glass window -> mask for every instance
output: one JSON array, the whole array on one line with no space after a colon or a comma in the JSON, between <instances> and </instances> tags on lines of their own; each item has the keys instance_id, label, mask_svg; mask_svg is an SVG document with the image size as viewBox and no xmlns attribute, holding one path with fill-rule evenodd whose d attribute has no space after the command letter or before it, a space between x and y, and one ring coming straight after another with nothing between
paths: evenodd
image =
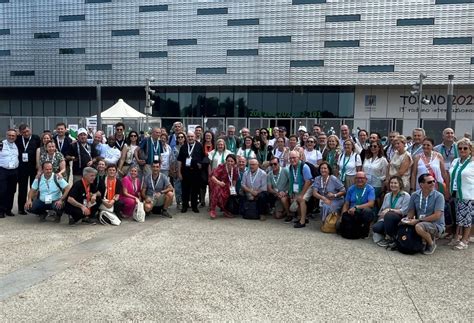
<instances>
[{"instance_id":1,"label":"glass window","mask_svg":"<svg viewBox=\"0 0 474 323\"><path fill-rule=\"evenodd\" d=\"M34 33L34 38L37 39L44 39L55 38L59 38L59 32L51 32L47 33Z\"/></svg>"},{"instance_id":2,"label":"glass window","mask_svg":"<svg viewBox=\"0 0 474 323\"><path fill-rule=\"evenodd\" d=\"M179 111L179 91L176 87L172 89L170 88L166 90L166 96L163 95L165 94L160 93L158 102L160 103L159 108L159 115L163 117L175 117L176 115L176 111Z\"/></svg>"},{"instance_id":3,"label":"glass window","mask_svg":"<svg viewBox=\"0 0 474 323\"><path fill-rule=\"evenodd\" d=\"M305 115L301 117L321 118L321 113L323 109L323 94L321 90L317 89L310 89L308 92L308 98L307 109Z\"/></svg>"},{"instance_id":4,"label":"glass window","mask_svg":"<svg viewBox=\"0 0 474 323\"><path fill-rule=\"evenodd\" d=\"M78 109L78 101L76 100L67 100L66 103L66 115L71 116L78 116L80 115ZM105 105L103 106L107 106L109 105Z\"/></svg>"},{"instance_id":5,"label":"glass window","mask_svg":"<svg viewBox=\"0 0 474 323\"><path fill-rule=\"evenodd\" d=\"M203 115L210 117L213 117L218 116L219 96L219 88L208 88L206 92L205 108L204 112L205 111Z\"/></svg>"},{"instance_id":6,"label":"glass window","mask_svg":"<svg viewBox=\"0 0 474 323\"><path fill-rule=\"evenodd\" d=\"M10 112L10 101L8 100L0 100L0 116L8 116L12 115ZM8 129L6 128L0 128L3 129ZM0 120L4 120L5 119L0 119Z\"/></svg>"},{"instance_id":7,"label":"glass window","mask_svg":"<svg viewBox=\"0 0 474 323\"><path fill-rule=\"evenodd\" d=\"M433 45L441 45L460 44L472 44L472 37L451 37L449 38L433 38Z\"/></svg>"},{"instance_id":8,"label":"glass window","mask_svg":"<svg viewBox=\"0 0 474 323\"><path fill-rule=\"evenodd\" d=\"M112 2L112 0L85 0L85 3L105 3Z\"/></svg>"},{"instance_id":9,"label":"glass window","mask_svg":"<svg viewBox=\"0 0 474 323\"><path fill-rule=\"evenodd\" d=\"M206 97L206 89L204 88L193 88L192 99L192 114L191 116L199 117L203 116L204 112Z\"/></svg>"},{"instance_id":10,"label":"glass window","mask_svg":"<svg viewBox=\"0 0 474 323\"><path fill-rule=\"evenodd\" d=\"M139 35L140 33L139 29L127 29L123 30L112 30L111 33L112 36L132 36Z\"/></svg>"},{"instance_id":11,"label":"glass window","mask_svg":"<svg viewBox=\"0 0 474 323\"><path fill-rule=\"evenodd\" d=\"M0 0L0 3L9 3L9 0Z\"/></svg>"},{"instance_id":12,"label":"glass window","mask_svg":"<svg viewBox=\"0 0 474 323\"><path fill-rule=\"evenodd\" d=\"M322 60L291 60L290 63L290 67L319 67L324 66L324 61Z\"/></svg>"},{"instance_id":13,"label":"glass window","mask_svg":"<svg viewBox=\"0 0 474 323\"><path fill-rule=\"evenodd\" d=\"M342 40L340 41L325 41L324 46L328 48L337 47L359 47L359 40Z\"/></svg>"},{"instance_id":14,"label":"glass window","mask_svg":"<svg viewBox=\"0 0 474 323\"><path fill-rule=\"evenodd\" d=\"M474 64L474 57L472 57L471 60L471 64Z\"/></svg>"},{"instance_id":15,"label":"glass window","mask_svg":"<svg viewBox=\"0 0 474 323\"><path fill-rule=\"evenodd\" d=\"M85 48L60 48L59 50L59 54L85 54Z\"/></svg>"},{"instance_id":16,"label":"glass window","mask_svg":"<svg viewBox=\"0 0 474 323\"><path fill-rule=\"evenodd\" d=\"M323 110L321 114L321 117L325 118L338 117L339 103L339 93L337 92L324 92L323 95Z\"/></svg>"},{"instance_id":17,"label":"glass window","mask_svg":"<svg viewBox=\"0 0 474 323\"><path fill-rule=\"evenodd\" d=\"M236 89L234 94L234 98L235 108L237 111L237 113L234 113L234 116L241 117L247 117L248 115L248 92L244 89Z\"/></svg>"},{"instance_id":18,"label":"glass window","mask_svg":"<svg viewBox=\"0 0 474 323\"><path fill-rule=\"evenodd\" d=\"M43 101L41 100L33 100L32 103L32 116L44 116Z\"/></svg>"},{"instance_id":19,"label":"glass window","mask_svg":"<svg viewBox=\"0 0 474 323\"><path fill-rule=\"evenodd\" d=\"M235 112L234 109L234 104L233 89L231 88L221 88L220 90L219 101L219 109L218 116L227 117L233 117L237 116L236 110Z\"/></svg>"},{"instance_id":20,"label":"glass window","mask_svg":"<svg viewBox=\"0 0 474 323\"><path fill-rule=\"evenodd\" d=\"M187 45L197 45L197 39L170 39L167 41L168 45L168 46L172 46Z\"/></svg>"},{"instance_id":21,"label":"glass window","mask_svg":"<svg viewBox=\"0 0 474 323\"><path fill-rule=\"evenodd\" d=\"M442 142L442 133L441 129L444 129L446 126L446 120L422 120L423 129L425 129L426 133L426 137L432 138L435 142L436 143ZM451 128L456 129L455 126L455 122L453 119Z\"/></svg>"},{"instance_id":22,"label":"glass window","mask_svg":"<svg viewBox=\"0 0 474 323\"><path fill-rule=\"evenodd\" d=\"M31 100L23 99L25 100L21 100L21 108L22 116L31 116L32 114L32 102Z\"/></svg>"},{"instance_id":23,"label":"glass window","mask_svg":"<svg viewBox=\"0 0 474 323\"><path fill-rule=\"evenodd\" d=\"M197 15L212 15L223 14L227 14L228 12L228 8L206 8L202 9L197 9Z\"/></svg>"},{"instance_id":24,"label":"glass window","mask_svg":"<svg viewBox=\"0 0 474 323\"><path fill-rule=\"evenodd\" d=\"M112 70L112 64L86 64L85 66L85 70Z\"/></svg>"},{"instance_id":25,"label":"glass window","mask_svg":"<svg viewBox=\"0 0 474 323\"><path fill-rule=\"evenodd\" d=\"M227 74L227 68L196 68L196 74Z\"/></svg>"},{"instance_id":26,"label":"glass window","mask_svg":"<svg viewBox=\"0 0 474 323\"><path fill-rule=\"evenodd\" d=\"M10 101L11 115L14 116L20 116L22 115L21 106L21 100L12 100Z\"/></svg>"},{"instance_id":27,"label":"glass window","mask_svg":"<svg viewBox=\"0 0 474 323\"><path fill-rule=\"evenodd\" d=\"M378 119L380 120L375 119L371 119L370 122L370 132L375 132L379 133L382 137L384 136L388 136L388 135L392 128L391 129L392 120L384 119Z\"/></svg>"},{"instance_id":28,"label":"glass window","mask_svg":"<svg viewBox=\"0 0 474 323\"><path fill-rule=\"evenodd\" d=\"M9 35L10 33L10 29L0 29L0 35Z\"/></svg>"},{"instance_id":29,"label":"glass window","mask_svg":"<svg viewBox=\"0 0 474 323\"><path fill-rule=\"evenodd\" d=\"M291 36L263 36L259 37L259 43L286 43L291 42Z\"/></svg>"},{"instance_id":30,"label":"glass window","mask_svg":"<svg viewBox=\"0 0 474 323\"><path fill-rule=\"evenodd\" d=\"M85 15L61 15L63 16L59 16L59 21L80 21L85 20Z\"/></svg>"},{"instance_id":31,"label":"glass window","mask_svg":"<svg viewBox=\"0 0 474 323\"><path fill-rule=\"evenodd\" d=\"M292 96L292 106L291 111L292 117L297 118L303 118L307 116L308 106L308 94L306 89L302 87L300 88L296 88L293 93Z\"/></svg>"},{"instance_id":32,"label":"glass window","mask_svg":"<svg viewBox=\"0 0 474 323\"><path fill-rule=\"evenodd\" d=\"M326 3L326 0L292 0L292 4L295 5L313 4L319 4Z\"/></svg>"},{"instance_id":33,"label":"glass window","mask_svg":"<svg viewBox=\"0 0 474 323\"><path fill-rule=\"evenodd\" d=\"M139 58L164 58L168 56L168 52L166 51L148 51L146 52L139 52Z\"/></svg>"},{"instance_id":34,"label":"glass window","mask_svg":"<svg viewBox=\"0 0 474 323\"><path fill-rule=\"evenodd\" d=\"M147 12L164 11L168 11L168 5L142 5L144 6L139 6L139 12Z\"/></svg>"},{"instance_id":35,"label":"glass window","mask_svg":"<svg viewBox=\"0 0 474 323\"><path fill-rule=\"evenodd\" d=\"M282 89L278 89L277 96L277 110L276 117L281 118L290 118L291 116L292 100L292 89L290 88L280 88Z\"/></svg>"},{"instance_id":36,"label":"glass window","mask_svg":"<svg viewBox=\"0 0 474 323\"><path fill-rule=\"evenodd\" d=\"M277 98L278 90L275 88L265 88L262 93L262 117L276 117L278 111L277 108Z\"/></svg>"},{"instance_id":37,"label":"glass window","mask_svg":"<svg viewBox=\"0 0 474 323\"><path fill-rule=\"evenodd\" d=\"M259 19L257 18L253 18L255 19L230 19L227 21L227 25L230 26L235 26L254 25L259 25Z\"/></svg>"},{"instance_id":38,"label":"glass window","mask_svg":"<svg viewBox=\"0 0 474 323\"><path fill-rule=\"evenodd\" d=\"M436 0L435 4L458 4L471 3L474 1L472 0Z\"/></svg>"},{"instance_id":39,"label":"glass window","mask_svg":"<svg viewBox=\"0 0 474 323\"><path fill-rule=\"evenodd\" d=\"M180 112L180 116L184 117L193 115L192 114L192 96L191 89L187 88L179 90L179 100Z\"/></svg>"},{"instance_id":40,"label":"glass window","mask_svg":"<svg viewBox=\"0 0 474 323\"><path fill-rule=\"evenodd\" d=\"M10 56L11 54L10 50L0 50L0 56Z\"/></svg>"},{"instance_id":41,"label":"glass window","mask_svg":"<svg viewBox=\"0 0 474 323\"><path fill-rule=\"evenodd\" d=\"M20 71L10 71L10 76L35 76L35 71L31 70L24 70Z\"/></svg>"},{"instance_id":42,"label":"glass window","mask_svg":"<svg viewBox=\"0 0 474 323\"><path fill-rule=\"evenodd\" d=\"M258 54L258 49L236 49L232 50L227 50L227 56L257 56Z\"/></svg>"},{"instance_id":43,"label":"glass window","mask_svg":"<svg viewBox=\"0 0 474 323\"><path fill-rule=\"evenodd\" d=\"M435 23L435 18L415 18L411 19L397 19L397 26L404 26L423 25L434 25Z\"/></svg>"},{"instance_id":44,"label":"glass window","mask_svg":"<svg viewBox=\"0 0 474 323\"><path fill-rule=\"evenodd\" d=\"M353 118L354 116L354 92L340 92L339 95L339 106L338 117L343 118Z\"/></svg>"},{"instance_id":45,"label":"glass window","mask_svg":"<svg viewBox=\"0 0 474 323\"><path fill-rule=\"evenodd\" d=\"M360 65L358 68L358 72L365 72L363 73L370 72L394 72L394 65Z\"/></svg>"},{"instance_id":46,"label":"glass window","mask_svg":"<svg viewBox=\"0 0 474 323\"><path fill-rule=\"evenodd\" d=\"M259 88L250 88L248 94L248 117L261 117L262 115L262 90Z\"/></svg>"},{"instance_id":47,"label":"glass window","mask_svg":"<svg viewBox=\"0 0 474 323\"><path fill-rule=\"evenodd\" d=\"M48 116L52 116L56 115L55 110L55 101L53 100L45 100L44 103L44 115ZM56 125L51 123L51 119L50 121L50 128L54 127Z\"/></svg>"},{"instance_id":48,"label":"glass window","mask_svg":"<svg viewBox=\"0 0 474 323\"><path fill-rule=\"evenodd\" d=\"M361 19L361 15L359 14L355 14L351 15L329 15L325 17L326 22L335 22L354 21L360 21Z\"/></svg>"}]
</instances>

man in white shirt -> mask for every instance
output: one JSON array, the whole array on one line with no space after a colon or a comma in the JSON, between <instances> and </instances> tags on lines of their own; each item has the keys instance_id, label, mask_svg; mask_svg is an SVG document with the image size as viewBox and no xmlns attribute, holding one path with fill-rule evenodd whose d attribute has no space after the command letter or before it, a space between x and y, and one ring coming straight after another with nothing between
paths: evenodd
<instances>
[{"instance_id":1,"label":"man in white shirt","mask_svg":"<svg viewBox=\"0 0 474 323\"><path fill-rule=\"evenodd\" d=\"M243 176L241 187L245 195L247 200L257 200L257 205L258 213L260 216L260 220L264 221L267 207L267 175L259 166L257 159L253 158L248 161L249 165L249 169Z\"/></svg>"},{"instance_id":2,"label":"man in white shirt","mask_svg":"<svg viewBox=\"0 0 474 323\"><path fill-rule=\"evenodd\" d=\"M58 179L56 178L56 174L53 173L53 167L51 162L47 161L42 164L42 169L43 173L39 179L35 179L29 192L27 200L25 204L25 209L32 213L40 215L40 222L46 222L47 211L52 210L55 214L55 222L59 223L62 215L65 203L70 187L64 178Z\"/></svg>"},{"instance_id":3,"label":"man in white shirt","mask_svg":"<svg viewBox=\"0 0 474 323\"><path fill-rule=\"evenodd\" d=\"M19 165L19 153L15 141L17 137L16 131L13 128L6 131L6 139L0 142L0 214L0 218L4 218L6 215L13 216L12 210L17 181L17 169Z\"/></svg>"},{"instance_id":4,"label":"man in white shirt","mask_svg":"<svg viewBox=\"0 0 474 323\"><path fill-rule=\"evenodd\" d=\"M107 145L104 145L103 149L104 151L104 159L108 165L112 164L117 165L119 160L121 156L121 151L117 148L116 143L115 137L113 136L109 136L107 141Z\"/></svg>"}]
</instances>

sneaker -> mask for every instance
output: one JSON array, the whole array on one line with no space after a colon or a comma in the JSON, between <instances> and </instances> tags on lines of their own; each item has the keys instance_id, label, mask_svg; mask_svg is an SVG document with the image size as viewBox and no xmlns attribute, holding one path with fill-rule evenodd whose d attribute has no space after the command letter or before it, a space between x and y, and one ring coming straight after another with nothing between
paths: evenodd
<instances>
[{"instance_id":1,"label":"sneaker","mask_svg":"<svg viewBox=\"0 0 474 323\"><path fill-rule=\"evenodd\" d=\"M385 248L389 246L392 241L387 239L382 239L381 241L377 242L377 245L380 247L385 247Z\"/></svg>"},{"instance_id":2,"label":"sneaker","mask_svg":"<svg viewBox=\"0 0 474 323\"><path fill-rule=\"evenodd\" d=\"M454 250L464 250L468 249L468 244L462 241L460 241L459 244L453 247Z\"/></svg>"},{"instance_id":3,"label":"sneaker","mask_svg":"<svg viewBox=\"0 0 474 323\"><path fill-rule=\"evenodd\" d=\"M82 221L83 224L95 225L98 223L95 220L87 217L85 218L83 218Z\"/></svg>"},{"instance_id":4,"label":"sneaker","mask_svg":"<svg viewBox=\"0 0 474 323\"><path fill-rule=\"evenodd\" d=\"M433 240L433 244L429 245L427 243L425 250L424 249L423 254L428 255L429 255L433 254L436 249L437 246L435 242Z\"/></svg>"},{"instance_id":5,"label":"sneaker","mask_svg":"<svg viewBox=\"0 0 474 323\"><path fill-rule=\"evenodd\" d=\"M391 250L395 250L397 247L397 245L395 241L391 241L387 247L387 249L390 248Z\"/></svg>"},{"instance_id":6,"label":"sneaker","mask_svg":"<svg viewBox=\"0 0 474 323\"><path fill-rule=\"evenodd\" d=\"M39 222L46 222L46 218L48 214L46 213L42 213L44 214L40 214L39 217Z\"/></svg>"},{"instance_id":7,"label":"sneaker","mask_svg":"<svg viewBox=\"0 0 474 323\"><path fill-rule=\"evenodd\" d=\"M291 223L293 219L293 217L292 216L288 216L284 219L284 223Z\"/></svg>"},{"instance_id":8,"label":"sneaker","mask_svg":"<svg viewBox=\"0 0 474 323\"><path fill-rule=\"evenodd\" d=\"M74 225L78 222L76 221L75 221L73 217L70 215L69 216L69 225Z\"/></svg>"},{"instance_id":9,"label":"sneaker","mask_svg":"<svg viewBox=\"0 0 474 323\"><path fill-rule=\"evenodd\" d=\"M0 213L0 218L5 218L5 214L4 213Z\"/></svg>"},{"instance_id":10,"label":"sneaker","mask_svg":"<svg viewBox=\"0 0 474 323\"><path fill-rule=\"evenodd\" d=\"M453 239L446 245L453 247L457 246L461 241L459 240Z\"/></svg>"},{"instance_id":11,"label":"sneaker","mask_svg":"<svg viewBox=\"0 0 474 323\"><path fill-rule=\"evenodd\" d=\"M294 224L294 228L303 228L307 225L306 224L302 224L299 222L298 222Z\"/></svg>"},{"instance_id":12,"label":"sneaker","mask_svg":"<svg viewBox=\"0 0 474 323\"><path fill-rule=\"evenodd\" d=\"M162 216L170 218L172 218L172 215L168 213L170 212L167 211L167 209L163 209L162 212Z\"/></svg>"}]
</instances>

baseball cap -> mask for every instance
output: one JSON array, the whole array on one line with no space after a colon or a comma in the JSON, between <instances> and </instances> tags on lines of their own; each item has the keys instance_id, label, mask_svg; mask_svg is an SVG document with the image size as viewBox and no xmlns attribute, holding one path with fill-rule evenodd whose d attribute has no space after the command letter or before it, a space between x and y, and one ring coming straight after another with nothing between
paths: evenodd
<instances>
[{"instance_id":1,"label":"baseball cap","mask_svg":"<svg viewBox=\"0 0 474 323\"><path fill-rule=\"evenodd\" d=\"M307 128L305 126L301 125L298 129L298 131L302 131L307 132Z\"/></svg>"},{"instance_id":2,"label":"baseball cap","mask_svg":"<svg viewBox=\"0 0 474 323\"><path fill-rule=\"evenodd\" d=\"M85 128L79 128L77 132L77 135L83 134L87 134L87 132Z\"/></svg>"}]
</instances>

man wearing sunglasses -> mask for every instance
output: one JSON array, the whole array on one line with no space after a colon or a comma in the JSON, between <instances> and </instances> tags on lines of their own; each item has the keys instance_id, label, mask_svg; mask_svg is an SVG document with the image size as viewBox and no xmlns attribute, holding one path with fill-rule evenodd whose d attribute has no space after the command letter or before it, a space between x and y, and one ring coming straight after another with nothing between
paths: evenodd
<instances>
[{"instance_id":1,"label":"man wearing sunglasses","mask_svg":"<svg viewBox=\"0 0 474 323\"><path fill-rule=\"evenodd\" d=\"M284 168L280 167L280 161L278 157L273 157L270 161L271 171L269 171L267 178L267 188L269 195L269 201L271 205L275 204L276 211L275 212L275 218L281 219L285 214L287 218L289 214L289 198L288 194L289 186L289 173L288 168ZM278 208L280 207L280 204L283 208L283 214L279 214ZM291 222L292 218L290 217L287 223Z\"/></svg>"},{"instance_id":2,"label":"man wearing sunglasses","mask_svg":"<svg viewBox=\"0 0 474 323\"><path fill-rule=\"evenodd\" d=\"M445 200L443 195L435 189L435 181L434 177L427 173L419 176L418 181L420 189L412 194L410 200L408 210L408 220L403 222L406 224L414 225L416 232L422 239L426 245L423 253L428 255L434 253L436 246L435 240L445 231L444 210Z\"/></svg>"}]
</instances>

